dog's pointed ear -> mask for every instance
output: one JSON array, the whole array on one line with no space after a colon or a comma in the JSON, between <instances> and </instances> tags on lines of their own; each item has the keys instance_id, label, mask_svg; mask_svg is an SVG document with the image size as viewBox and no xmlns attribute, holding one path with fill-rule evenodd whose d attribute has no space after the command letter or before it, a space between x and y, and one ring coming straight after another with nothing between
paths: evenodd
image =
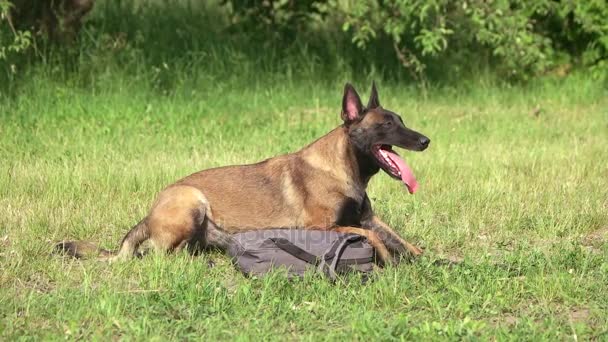
<instances>
[{"instance_id":1,"label":"dog's pointed ear","mask_svg":"<svg viewBox=\"0 0 608 342\"><path fill-rule=\"evenodd\" d=\"M351 84L347 83L344 89L344 93L342 103L342 110L341 117L345 123L349 123L358 120L363 114L363 106L360 99L359 95Z\"/></svg>"},{"instance_id":2,"label":"dog's pointed ear","mask_svg":"<svg viewBox=\"0 0 608 342\"><path fill-rule=\"evenodd\" d=\"M368 109L371 109L380 107L380 104L377 90L376 85L374 80L372 83L371 93L367 106Z\"/></svg>"}]
</instances>

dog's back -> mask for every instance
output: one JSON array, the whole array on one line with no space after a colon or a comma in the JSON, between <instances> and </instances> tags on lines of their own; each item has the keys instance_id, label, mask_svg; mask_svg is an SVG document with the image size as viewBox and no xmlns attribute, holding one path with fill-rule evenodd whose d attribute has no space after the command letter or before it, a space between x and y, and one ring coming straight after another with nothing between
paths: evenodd
<instances>
[{"instance_id":1,"label":"dog's back","mask_svg":"<svg viewBox=\"0 0 608 342\"><path fill-rule=\"evenodd\" d=\"M320 228L331 227L338 219L338 212L345 202L353 197L364 198L364 187L354 182L344 182L352 177L343 165L348 151L343 147L342 152L334 145L343 145L346 138L343 128L337 128L314 143L295 153L275 157L255 164L223 167L205 170L192 174L171 186L184 185L191 186L200 190L204 193L211 207L210 216L217 225L230 232L263 228L298 227L314 226ZM332 145L329 150L325 145Z\"/></svg>"}]
</instances>

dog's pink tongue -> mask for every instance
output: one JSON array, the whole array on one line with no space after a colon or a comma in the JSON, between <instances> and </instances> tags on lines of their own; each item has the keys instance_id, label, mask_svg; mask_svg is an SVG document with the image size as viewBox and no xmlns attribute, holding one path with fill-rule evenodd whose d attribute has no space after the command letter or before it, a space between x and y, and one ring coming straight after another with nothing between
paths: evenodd
<instances>
[{"instance_id":1,"label":"dog's pink tongue","mask_svg":"<svg viewBox=\"0 0 608 342\"><path fill-rule=\"evenodd\" d=\"M402 158L401 158L395 153L391 151L387 151L388 156L398 168L401 174L402 180L406 186L410 194L414 194L417 190L418 184L414 176L412 171Z\"/></svg>"}]
</instances>

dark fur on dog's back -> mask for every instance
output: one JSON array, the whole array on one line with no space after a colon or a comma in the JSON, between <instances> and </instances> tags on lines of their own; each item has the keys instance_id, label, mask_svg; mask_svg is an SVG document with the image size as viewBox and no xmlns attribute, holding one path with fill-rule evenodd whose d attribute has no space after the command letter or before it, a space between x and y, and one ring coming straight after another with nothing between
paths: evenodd
<instances>
[{"instance_id":1,"label":"dark fur on dog's back","mask_svg":"<svg viewBox=\"0 0 608 342\"><path fill-rule=\"evenodd\" d=\"M194 251L209 246L224 248L230 243L230 234L241 231L285 227L342 231L364 235L376 249L381 259L387 261L390 257L389 250L395 253L419 255L421 251L403 240L389 227L373 214L366 190L369 179L381 169L387 170L377 160L372 151L377 145L395 145L413 150L424 150L428 144L428 138L405 127L399 116L382 108L374 85L368 107L364 108L354 88L347 84L344 91L342 114L344 124L297 152L276 157L251 165L229 166L200 171L178 181L160 192L148 215L125 236L116 255L101 250L87 243L61 242L58 248L76 257L97 253L102 257L113 255L112 259L131 257L142 242L149 239L158 250L172 251L186 247Z\"/></svg>"}]
</instances>

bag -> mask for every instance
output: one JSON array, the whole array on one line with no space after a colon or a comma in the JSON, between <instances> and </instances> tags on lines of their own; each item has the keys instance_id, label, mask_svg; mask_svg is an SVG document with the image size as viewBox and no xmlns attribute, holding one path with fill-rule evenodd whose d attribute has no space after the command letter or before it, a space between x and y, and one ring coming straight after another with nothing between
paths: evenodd
<instances>
[{"instance_id":1,"label":"bag","mask_svg":"<svg viewBox=\"0 0 608 342\"><path fill-rule=\"evenodd\" d=\"M288 276L303 276L306 271L313 269L335 280L337 275L352 272L370 273L373 269L374 263L374 249L361 235L342 233L330 231L294 229L268 229L238 233L233 236L233 241L229 247L228 252L237 268L246 275L251 276L263 275L273 269L283 267L287 268Z\"/></svg>"}]
</instances>

